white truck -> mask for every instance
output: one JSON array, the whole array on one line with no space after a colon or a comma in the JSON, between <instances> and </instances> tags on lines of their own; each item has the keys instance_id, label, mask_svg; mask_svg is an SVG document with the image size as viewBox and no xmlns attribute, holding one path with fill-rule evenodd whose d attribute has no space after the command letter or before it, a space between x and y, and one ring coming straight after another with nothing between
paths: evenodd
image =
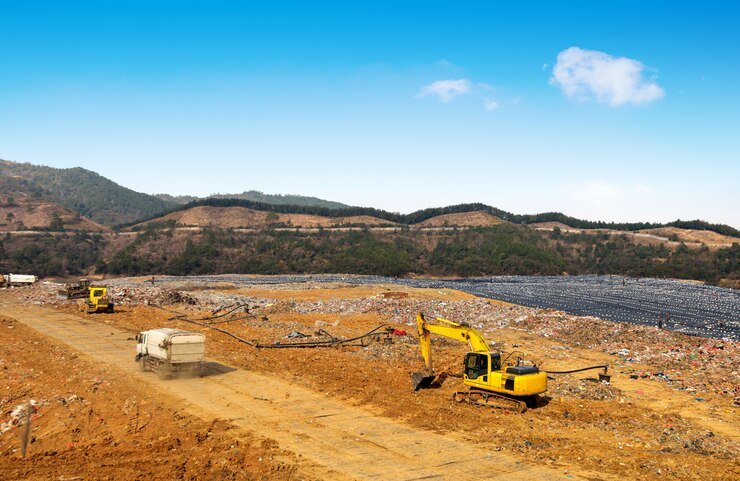
<instances>
[{"instance_id":1,"label":"white truck","mask_svg":"<svg viewBox=\"0 0 740 481\"><path fill-rule=\"evenodd\" d=\"M0 279L0 284L6 283L10 286L17 286L34 284L38 279L38 277L34 275L16 274L12 274L2 275L2 279Z\"/></svg>"},{"instance_id":2,"label":"white truck","mask_svg":"<svg viewBox=\"0 0 740 481\"><path fill-rule=\"evenodd\" d=\"M139 365L141 371L155 371L161 379L168 379L178 374L201 375L205 356L205 338L203 334L168 328L162 328L140 332L136 337L137 344L135 360Z\"/></svg>"}]
</instances>

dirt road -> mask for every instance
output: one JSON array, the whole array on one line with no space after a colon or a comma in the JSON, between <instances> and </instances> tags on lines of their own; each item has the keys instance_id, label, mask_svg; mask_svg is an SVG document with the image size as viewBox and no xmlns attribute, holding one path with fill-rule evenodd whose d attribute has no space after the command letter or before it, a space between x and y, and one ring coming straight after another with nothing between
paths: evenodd
<instances>
[{"instance_id":1,"label":"dirt road","mask_svg":"<svg viewBox=\"0 0 740 481\"><path fill-rule=\"evenodd\" d=\"M478 447L453 434L441 435L421 430L375 415L367 410L336 401L323 394L300 387L283 380L211 362L205 378L161 381L152 373L141 373L133 361L133 333L108 325L93 317L84 318L39 307L23 306L6 302L0 305L0 312L83 353L96 362L110 364L123 373L181 400L187 411L205 419L222 418L245 430L276 441L284 448L293 451L311 464L324 467L326 479L507 479L532 480L575 479L574 474L525 463L511 456ZM587 473L588 479L611 479L601 474ZM337 376L352 376L351 365Z\"/></svg>"}]
</instances>

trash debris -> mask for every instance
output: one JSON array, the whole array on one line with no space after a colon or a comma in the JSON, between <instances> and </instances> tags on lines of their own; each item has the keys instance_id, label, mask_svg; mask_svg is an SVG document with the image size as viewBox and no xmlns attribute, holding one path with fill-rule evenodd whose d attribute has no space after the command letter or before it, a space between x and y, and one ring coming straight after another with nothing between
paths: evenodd
<instances>
[{"instance_id":1,"label":"trash debris","mask_svg":"<svg viewBox=\"0 0 740 481\"><path fill-rule=\"evenodd\" d=\"M31 406L31 416L32 416L38 413L40 403L33 399L26 402L19 404L10 411L8 420L0 423L0 434L8 431L23 424L28 414L28 407Z\"/></svg>"}]
</instances>

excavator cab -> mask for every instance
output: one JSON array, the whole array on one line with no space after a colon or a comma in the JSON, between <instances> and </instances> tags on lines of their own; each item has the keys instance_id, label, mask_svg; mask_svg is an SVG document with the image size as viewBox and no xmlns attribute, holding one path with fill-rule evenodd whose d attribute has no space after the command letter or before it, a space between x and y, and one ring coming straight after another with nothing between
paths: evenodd
<instances>
[{"instance_id":1,"label":"excavator cab","mask_svg":"<svg viewBox=\"0 0 740 481\"><path fill-rule=\"evenodd\" d=\"M482 382L488 382L488 377L492 371L497 371L501 369L501 360L500 353L481 353L471 352L466 355L464 362L464 373L465 379L469 379L474 380L483 377Z\"/></svg>"}]
</instances>

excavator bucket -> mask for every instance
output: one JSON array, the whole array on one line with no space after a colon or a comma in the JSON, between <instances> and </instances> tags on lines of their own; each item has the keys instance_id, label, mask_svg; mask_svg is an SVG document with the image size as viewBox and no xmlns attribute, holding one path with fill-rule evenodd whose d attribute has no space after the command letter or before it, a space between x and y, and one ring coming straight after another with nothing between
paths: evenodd
<instances>
[{"instance_id":1,"label":"excavator bucket","mask_svg":"<svg viewBox=\"0 0 740 481\"><path fill-rule=\"evenodd\" d=\"M414 372L412 375L412 385L414 392L420 389L438 388L442 386L448 375L445 371L438 374L429 374L422 372Z\"/></svg>"},{"instance_id":2,"label":"excavator bucket","mask_svg":"<svg viewBox=\"0 0 740 481\"><path fill-rule=\"evenodd\" d=\"M435 375L429 375L424 372L415 372L411 374L412 386L414 393L420 389L427 389L431 387L431 385L435 378Z\"/></svg>"}]
</instances>

